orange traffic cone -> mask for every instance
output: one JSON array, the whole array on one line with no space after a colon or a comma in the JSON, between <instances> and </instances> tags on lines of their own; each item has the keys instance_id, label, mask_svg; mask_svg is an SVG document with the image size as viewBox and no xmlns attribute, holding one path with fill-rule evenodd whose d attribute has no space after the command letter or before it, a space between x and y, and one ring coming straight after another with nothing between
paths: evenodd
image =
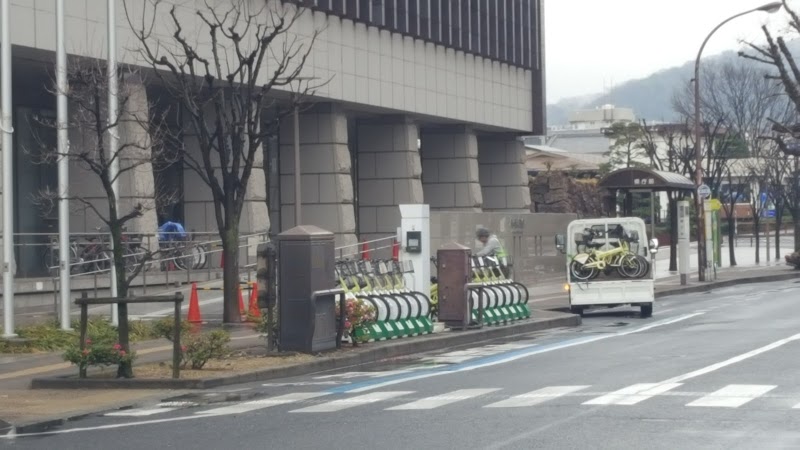
<instances>
[{"instance_id":1,"label":"orange traffic cone","mask_svg":"<svg viewBox=\"0 0 800 450\"><path fill-rule=\"evenodd\" d=\"M241 287L239 287L238 290L238 298L240 314L242 316L246 315L245 314L245 309L242 292Z\"/></svg>"},{"instance_id":2,"label":"orange traffic cone","mask_svg":"<svg viewBox=\"0 0 800 450\"><path fill-rule=\"evenodd\" d=\"M256 283L251 283L251 293L249 301L249 315L255 318L261 317L261 313L260 309L258 305L258 289Z\"/></svg>"},{"instance_id":3,"label":"orange traffic cone","mask_svg":"<svg viewBox=\"0 0 800 450\"><path fill-rule=\"evenodd\" d=\"M399 243L395 240L394 242L393 240L392 251L392 259L396 261L400 260L399 259L400 248Z\"/></svg>"},{"instance_id":4,"label":"orange traffic cone","mask_svg":"<svg viewBox=\"0 0 800 450\"><path fill-rule=\"evenodd\" d=\"M188 315L188 323L202 323L201 314L200 312L198 295L196 283L192 283L192 288L190 297L190 301Z\"/></svg>"},{"instance_id":5,"label":"orange traffic cone","mask_svg":"<svg viewBox=\"0 0 800 450\"><path fill-rule=\"evenodd\" d=\"M362 244L362 248L361 253L362 260L369 260L370 258L370 253L369 244L366 242Z\"/></svg>"}]
</instances>

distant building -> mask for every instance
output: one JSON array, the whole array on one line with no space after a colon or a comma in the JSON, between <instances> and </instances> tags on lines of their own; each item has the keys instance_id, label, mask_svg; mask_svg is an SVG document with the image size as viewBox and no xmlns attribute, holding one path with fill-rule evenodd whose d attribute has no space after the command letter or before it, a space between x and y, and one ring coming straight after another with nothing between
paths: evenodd
<instances>
[{"instance_id":1,"label":"distant building","mask_svg":"<svg viewBox=\"0 0 800 450\"><path fill-rule=\"evenodd\" d=\"M529 175L535 176L543 172L566 172L577 178L592 178L598 176L601 163L607 161L605 157L599 155L589 154L577 154L568 152L564 150L541 145L526 145L526 167Z\"/></svg>"},{"instance_id":2,"label":"distant building","mask_svg":"<svg viewBox=\"0 0 800 450\"><path fill-rule=\"evenodd\" d=\"M546 144L548 146L565 150L570 153L601 154L608 151L613 142L603 131L615 123L629 123L637 120L633 110L629 108L623 108L612 105L604 105L594 109L580 110L570 113L568 125L549 127Z\"/></svg>"}]
</instances>

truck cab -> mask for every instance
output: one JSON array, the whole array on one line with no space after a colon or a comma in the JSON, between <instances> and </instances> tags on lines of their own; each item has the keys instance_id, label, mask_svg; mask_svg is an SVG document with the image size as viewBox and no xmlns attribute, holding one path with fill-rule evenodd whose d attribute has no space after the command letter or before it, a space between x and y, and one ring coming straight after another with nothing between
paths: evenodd
<instances>
[{"instance_id":1,"label":"truck cab","mask_svg":"<svg viewBox=\"0 0 800 450\"><path fill-rule=\"evenodd\" d=\"M588 309L628 306L639 307L641 318L651 317L653 311L655 276L653 268L654 257L658 250L658 243L656 239L648 241L646 225L642 219L634 217L583 219L570 222L566 234L556 235L556 247L565 257L570 308L573 313L582 315Z\"/></svg>"}]
</instances>

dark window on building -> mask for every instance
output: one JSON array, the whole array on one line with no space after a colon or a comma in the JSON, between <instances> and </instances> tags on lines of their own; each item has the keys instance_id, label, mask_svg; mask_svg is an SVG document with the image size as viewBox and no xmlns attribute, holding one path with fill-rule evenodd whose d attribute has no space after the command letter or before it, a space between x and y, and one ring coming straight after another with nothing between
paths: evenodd
<instances>
[{"instance_id":1,"label":"dark window on building","mask_svg":"<svg viewBox=\"0 0 800 450\"><path fill-rule=\"evenodd\" d=\"M358 0L358 20L367 23L374 23L370 14L371 10L371 0Z\"/></svg>"},{"instance_id":2,"label":"dark window on building","mask_svg":"<svg viewBox=\"0 0 800 450\"><path fill-rule=\"evenodd\" d=\"M513 32L514 26L513 5L510 0L504 0L505 10L505 54L504 58L508 61L513 61Z\"/></svg>"},{"instance_id":3,"label":"dark window on building","mask_svg":"<svg viewBox=\"0 0 800 450\"><path fill-rule=\"evenodd\" d=\"M532 15L531 8L531 0L524 0L523 3L522 13L523 25L522 45L523 57L520 61L524 67L531 67L531 19Z\"/></svg>"},{"instance_id":4,"label":"dark window on building","mask_svg":"<svg viewBox=\"0 0 800 450\"><path fill-rule=\"evenodd\" d=\"M431 4L437 0L419 0L419 33L423 38L428 39L433 39L432 30L432 23Z\"/></svg>"},{"instance_id":5,"label":"dark window on building","mask_svg":"<svg viewBox=\"0 0 800 450\"><path fill-rule=\"evenodd\" d=\"M408 33L408 4L410 0L396 0L396 23L395 25L396 29L402 33Z\"/></svg>"},{"instance_id":6,"label":"dark window on building","mask_svg":"<svg viewBox=\"0 0 800 450\"><path fill-rule=\"evenodd\" d=\"M522 17L521 13L522 9L522 0L514 0L514 13L515 17L514 38L514 62L517 64L521 64L522 46Z\"/></svg>"},{"instance_id":7,"label":"dark window on building","mask_svg":"<svg viewBox=\"0 0 800 450\"><path fill-rule=\"evenodd\" d=\"M507 59L506 56L506 1L504 0L499 0L498 7L498 31L497 35L498 45L498 58L505 61Z\"/></svg>"},{"instance_id":8,"label":"dark window on building","mask_svg":"<svg viewBox=\"0 0 800 450\"><path fill-rule=\"evenodd\" d=\"M463 50L469 50L471 37L470 31L469 6L470 0L452 0L456 2L453 9L455 14L454 17L454 23L460 31L459 36L459 48Z\"/></svg>"},{"instance_id":9,"label":"dark window on building","mask_svg":"<svg viewBox=\"0 0 800 450\"><path fill-rule=\"evenodd\" d=\"M470 44L469 48L471 52L480 53L480 31L479 8L478 4L480 0L469 0L469 6Z\"/></svg>"},{"instance_id":10,"label":"dark window on building","mask_svg":"<svg viewBox=\"0 0 800 450\"><path fill-rule=\"evenodd\" d=\"M488 25L489 21L488 6L488 0L483 0L478 2L479 4L479 13L478 17L479 21L479 26L480 44L478 52L486 57L489 53L489 32Z\"/></svg>"},{"instance_id":11,"label":"dark window on building","mask_svg":"<svg viewBox=\"0 0 800 450\"><path fill-rule=\"evenodd\" d=\"M332 4L331 8L332 12L333 12L340 15L344 15L345 11L344 6L344 0L332 0Z\"/></svg>"},{"instance_id":12,"label":"dark window on building","mask_svg":"<svg viewBox=\"0 0 800 450\"><path fill-rule=\"evenodd\" d=\"M488 45L484 52L492 58L497 58L498 55L497 50L497 32L498 16L497 12L498 0L488 0L487 33L487 37Z\"/></svg>"},{"instance_id":13,"label":"dark window on building","mask_svg":"<svg viewBox=\"0 0 800 450\"><path fill-rule=\"evenodd\" d=\"M385 26L392 29L397 29L397 2L402 0L385 0L384 4L385 6Z\"/></svg>"},{"instance_id":14,"label":"dark window on building","mask_svg":"<svg viewBox=\"0 0 800 450\"><path fill-rule=\"evenodd\" d=\"M441 43L443 42L442 33L442 0L430 0L430 20L431 38L434 42Z\"/></svg>"},{"instance_id":15,"label":"dark window on building","mask_svg":"<svg viewBox=\"0 0 800 450\"><path fill-rule=\"evenodd\" d=\"M345 0L345 13L346 17L353 19L358 19L358 0Z\"/></svg>"},{"instance_id":16,"label":"dark window on building","mask_svg":"<svg viewBox=\"0 0 800 450\"><path fill-rule=\"evenodd\" d=\"M420 20L420 0L407 0L408 4L408 31L411 35L416 36L421 36L420 27L419 28Z\"/></svg>"},{"instance_id":17,"label":"dark window on building","mask_svg":"<svg viewBox=\"0 0 800 450\"><path fill-rule=\"evenodd\" d=\"M385 18L385 8L384 6L385 0L367 0L371 2L371 23L375 24L382 27L387 25Z\"/></svg>"},{"instance_id":18,"label":"dark window on building","mask_svg":"<svg viewBox=\"0 0 800 450\"><path fill-rule=\"evenodd\" d=\"M441 39L442 43L449 46L455 46L457 39L453 40L453 30L451 22L451 0L439 0L440 5Z\"/></svg>"}]
</instances>

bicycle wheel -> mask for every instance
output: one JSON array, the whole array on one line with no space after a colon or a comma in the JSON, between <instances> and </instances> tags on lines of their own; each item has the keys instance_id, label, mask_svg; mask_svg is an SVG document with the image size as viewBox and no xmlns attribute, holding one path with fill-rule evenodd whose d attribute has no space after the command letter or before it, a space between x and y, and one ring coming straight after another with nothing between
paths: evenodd
<instances>
[{"instance_id":1,"label":"bicycle wheel","mask_svg":"<svg viewBox=\"0 0 800 450\"><path fill-rule=\"evenodd\" d=\"M171 255L174 259L175 265L178 268L182 270L186 270L189 268L193 267L193 256L191 253L191 249L183 247L184 248L175 248Z\"/></svg>"},{"instance_id":2,"label":"bicycle wheel","mask_svg":"<svg viewBox=\"0 0 800 450\"><path fill-rule=\"evenodd\" d=\"M636 278L643 278L648 274L650 273L651 266L650 261L646 258L640 255L637 255L637 260L639 260L641 266L641 270L639 274L637 274Z\"/></svg>"},{"instance_id":3,"label":"bicycle wheel","mask_svg":"<svg viewBox=\"0 0 800 450\"><path fill-rule=\"evenodd\" d=\"M200 245L194 245L189 249L191 257L192 264L192 268L195 270L202 269L206 260L205 253Z\"/></svg>"},{"instance_id":4,"label":"bicycle wheel","mask_svg":"<svg viewBox=\"0 0 800 450\"><path fill-rule=\"evenodd\" d=\"M600 272L595 268L588 268L585 264L578 261L573 260L570 265L570 274L572 278L581 281L587 281L596 277ZM586 261L589 263L594 260L590 259Z\"/></svg>"},{"instance_id":5,"label":"bicycle wheel","mask_svg":"<svg viewBox=\"0 0 800 450\"><path fill-rule=\"evenodd\" d=\"M102 250L94 255L92 261L92 270L98 272L108 271L112 269L113 263L113 253L109 250Z\"/></svg>"},{"instance_id":6,"label":"bicycle wheel","mask_svg":"<svg viewBox=\"0 0 800 450\"><path fill-rule=\"evenodd\" d=\"M620 260L620 264L618 268L618 271L621 276L625 278L635 278L639 274L642 269L641 267L641 263L638 259L634 254L628 254L623 256Z\"/></svg>"}]
</instances>

